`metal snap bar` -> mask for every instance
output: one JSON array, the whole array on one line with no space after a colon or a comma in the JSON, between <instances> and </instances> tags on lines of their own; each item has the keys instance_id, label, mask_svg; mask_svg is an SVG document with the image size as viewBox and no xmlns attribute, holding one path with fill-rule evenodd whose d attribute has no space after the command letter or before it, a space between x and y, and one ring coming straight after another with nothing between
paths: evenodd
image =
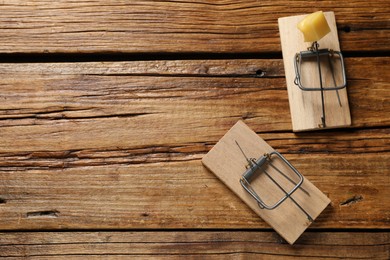
<instances>
[{"instance_id":1,"label":"metal snap bar","mask_svg":"<svg viewBox=\"0 0 390 260\"><path fill-rule=\"evenodd\" d=\"M312 223L313 219L310 215L291 195L298 189L300 189L307 194L309 193L301 187L304 180L303 176L284 158L281 154L276 151L269 153L265 154L257 159L252 158L248 158L237 141L235 141L240 150L246 159L248 163L246 171L242 175L240 179L240 183L245 190L255 199L261 209L273 210L282 204L285 200L290 199L307 217ZM251 182L256 176L256 175L261 173L261 172L265 174L285 195L279 199L275 204L269 205L262 199L252 187ZM279 174L285 178L295 186L289 191L286 191L269 173L264 167L266 164L270 166ZM272 163L273 158L279 158L285 164L296 174L300 181L295 182L283 172Z\"/></svg>"}]
</instances>

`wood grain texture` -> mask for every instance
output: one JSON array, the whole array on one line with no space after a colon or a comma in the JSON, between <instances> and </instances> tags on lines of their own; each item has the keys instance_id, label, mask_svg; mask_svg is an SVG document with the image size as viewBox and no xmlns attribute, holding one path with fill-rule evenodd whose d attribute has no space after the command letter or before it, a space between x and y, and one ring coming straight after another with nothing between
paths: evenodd
<instances>
[{"instance_id":1,"label":"wood grain texture","mask_svg":"<svg viewBox=\"0 0 390 260\"><path fill-rule=\"evenodd\" d=\"M227 53L254 52L276 52L280 51L277 23L277 18L313 12L319 10L336 12L342 51L390 51L389 33L390 25L388 18L390 7L387 0L365 1L360 0L348 1L288 1L284 0L248 1L219 0L195 1L133 1L129 2L116 0L46 1L30 1L12 0L0 5L0 22L3 26L0 30L0 53L101 53L124 52L128 53L165 52L208 52Z\"/></svg>"},{"instance_id":2,"label":"wood grain texture","mask_svg":"<svg viewBox=\"0 0 390 260\"><path fill-rule=\"evenodd\" d=\"M72 153L65 157L57 153L40 153L40 158L32 159L40 167L25 165L20 154L20 162L14 162L24 167L1 166L0 178L1 217L0 230L36 229L91 229L208 228L270 228L212 174L201 165L200 158L204 155L191 152L171 152L177 149L187 149L171 147L154 147L155 153L147 153L147 148L136 150L128 155L121 148L114 151L83 151ZM321 153L314 155L290 154L285 156L309 180L327 195L333 202L317 219L310 227L317 228L388 228L390 207L388 187L389 152L368 154L339 154L329 155ZM163 153L163 149L172 151Z\"/></svg>"},{"instance_id":3,"label":"wood grain texture","mask_svg":"<svg viewBox=\"0 0 390 260\"><path fill-rule=\"evenodd\" d=\"M114 120L124 117L139 116L134 118L140 123L139 131L144 133L143 126L152 132L160 129L150 129L151 123L162 123L161 128L174 127L171 131L190 129L202 131L202 126L216 126L215 131L220 135L239 119L246 119L256 126L255 132L286 131L292 129L282 62L278 60L219 60L215 61L199 60L197 61L168 61L101 63L73 63L1 64L2 101L0 105L0 116L2 126L17 126L30 125L29 133L34 134L34 128L43 136L60 125L52 124L53 120L59 120L64 128L77 121L84 121L88 119L101 120ZM388 71L390 58L347 58L346 62L348 79L348 92L352 118L352 127L381 127L390 125L390 100L388 88L390 77ZM109 125L94 126L91 120L88 125L96 130ZM174 119L177 124L182 124L181 129L167 122ZM15 146L19 140L3 137L10 142ZM183 140L189 140L200 137L192 135L189 139L183 136ZM70 131L78 130L71 126ZM36 128L38 124L42 125L40 129ZM12 134L14 130L7 128ZM4 135L8 134L4 128Z\"/></svg>"},{"instance_id":4,"label":"wood grain texture","mask_svg":"<svg viewBox=\"0 0 390 260\"><path fill-rule=\"evenodd\" d=\"M389 197L389 127L390 117L388 58L348 58L347 62L351 108L354 128L322 133L310 133L292 134L288 110L287 94L281 60L214 60L84 63L47 63L1 64L0 147L0 230L28 229L173 228L269 228L209 172L202 166L200 160L238 119L242 119L272 146L287 157L308 179L328 196L334 202L311 226L317 228L389 228L390 201L381 199ZM269 107L271 100L275 107Z\"/></svg>"},{"instance_id":5,"label":"wood grain texture","mask_svg":"<svg viewBox=\"0 0 390 260\"><path fill-rule=\"evenodd\" d=\"M0 256L9 259L17 259L24 257L31 259L103 259L127 259L132 256L138 259L163 259L167 258L214 259L294 259L298 258L315 259L389 259L390 239L389 234L384 232L371 233L361 232L348 233L342 232L329 233L325 232L305 232L294 246L286 245L275 233L265 232L228 232L224 231L208 232L194 232L71 232L62 233L52 232L48 233L42 232L0 233Z\"/></svg>"},{"instance_id":6,"label":"wood grain texture","mask_svg":"<svg viewBox=\"0 0 390 260\"><path fill-rule=\"evenodd\" d=\"M9 259L121 259L136 258L293 259L297 258L330 259L350 258L389 259L389 196L390 142L389 51L390 7L386 0L318 1L266 1L201 0L187 1L59 0L0 1L0 256ZM305 176L331 199L332 203L292 247L288 245L219 181L201 165L201 159L232 125L239 119L243 120L273 147L286 156ZM312 133L292 134L282 60L278 58L281 52L277 21L279 17L309 13L318 10L335 11L341 47L346 56L348 91L352 120L352 128ZM127 60L123 62L76 62L74 61ZM261 59L235 60L243 57ZM220 58L233 60L198 60ZM101 232L107 228L114 232Z\"/></svg>"}]
</instances>

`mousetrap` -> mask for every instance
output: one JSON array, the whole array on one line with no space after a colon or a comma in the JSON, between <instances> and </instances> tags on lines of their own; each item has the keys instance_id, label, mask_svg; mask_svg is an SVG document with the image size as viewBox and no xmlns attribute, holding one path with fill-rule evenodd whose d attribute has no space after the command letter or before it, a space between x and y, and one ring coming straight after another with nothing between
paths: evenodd
<instances>
[{"instance_id":1,"label":"mousetrap","mask_svg":"<svg viewBox=\"0 0 390 260\"><path fill-rule=\"evenodd\" d=\"M303 15L279 18L278 20L288 92L293 131L315 130L351 126L351 119L346 88L346 76L344 63L342 54L340 49L336 25L335 16L333 12L317 12L310 15ZM319 14L322 19L322 23L308 17Z\"/></svg>"},{"instance_id":2,"label":"mousetrap","mask_svg":"<svg viewBox=\"0 0 390 260\"><path fill-rule=\"evenodd\" d=\"M288 243L293 244L305 230L327 206L330 202L329 198L325 195L292 166L284 157L270 146L243 122L239 121L227 132L202 160L203 164L212 172L258 215L278 232Z\"/></svg>"}]
</instances>

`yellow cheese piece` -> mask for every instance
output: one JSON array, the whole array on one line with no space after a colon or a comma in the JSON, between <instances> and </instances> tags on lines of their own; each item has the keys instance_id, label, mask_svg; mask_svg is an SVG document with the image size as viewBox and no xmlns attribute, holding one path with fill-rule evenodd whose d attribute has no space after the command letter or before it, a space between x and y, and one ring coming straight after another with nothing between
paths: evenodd
<instances>
[{"instance_id":1,"label":"yellow cheese piece","mask_svg":"<svg viewBox=\"0 0 390 260\"><path fill-rule=\"evenodd\" d=\"M303 33L305 42L314 42L319 40L322 38L330 32L330 28L322 11L317 11L307 16L300 22L299 22L297 26L299 30Z\"/></svg>"}]
</instances>

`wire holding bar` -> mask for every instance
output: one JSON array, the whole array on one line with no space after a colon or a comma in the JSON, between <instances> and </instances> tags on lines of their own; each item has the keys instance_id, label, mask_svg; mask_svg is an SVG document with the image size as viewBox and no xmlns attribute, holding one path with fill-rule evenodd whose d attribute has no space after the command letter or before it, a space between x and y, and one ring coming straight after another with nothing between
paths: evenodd
<instances>
[{"instance_id":1,"label":"wire holding bar","mask_svg":"<svg viewBox=\"0 0 390 260\"><path fill-rule=\"evenodd\" d=\"M315 43L314 41L313 46L315 49L316 56L317 60L317 64L319 76L320 88L321 97L322 111L322 115L321 119L322 123L322 127L326 127L325 107L324 96L324 92L322 76L321 67L320 58L318 50L319 45L316 41Z\"/></svg>"},{"instance_id":2,"label":"wire holding bar","mask_svg":"<svg viewBox=\"0 0 390 260\"><path fill-rule=\"evenodd\" d=\"M241 178L240 183L245 190L255 199L261 209L273 210L282 204L285 200L289 198L307 217L309 221L313 222L313 218L310 215L291 195L298 189L299 189L306 193L309 197L311 195L301 186L303 182L304 178L281 154L276 151L266 154L262 156L257 159L247 157L243 150L237 141L235 141L238 147L244 156L248 163L247 170L243 173ZM255 174L260 168L268 178L286 195L281 198L275 203L271 205L266 204L254 190L250 183L253 178ZM295 186L289 191L286 191L263 167L266 163L270 165L275 171L285 178ZM272 163L272 158L273 154L279 158L297 175L299 179L298 183L295 182Z\"/></svg>"},{"instance_id":3,"label":"wire holding bar","mask_svg":"<svg viewBox=\"0 0 390 260\"><path fill-rule=\"evenodd\" d=\"M332 62L331 58L334 54L333 50L330 50L331 55L328 55L328 62L331 73L334 86L335 87L337 86L334 70L332 63ZM339 89L335 89L338 101L340 107L342 107L341 99L340 98Z\"/></svg>"}]
</instances>

